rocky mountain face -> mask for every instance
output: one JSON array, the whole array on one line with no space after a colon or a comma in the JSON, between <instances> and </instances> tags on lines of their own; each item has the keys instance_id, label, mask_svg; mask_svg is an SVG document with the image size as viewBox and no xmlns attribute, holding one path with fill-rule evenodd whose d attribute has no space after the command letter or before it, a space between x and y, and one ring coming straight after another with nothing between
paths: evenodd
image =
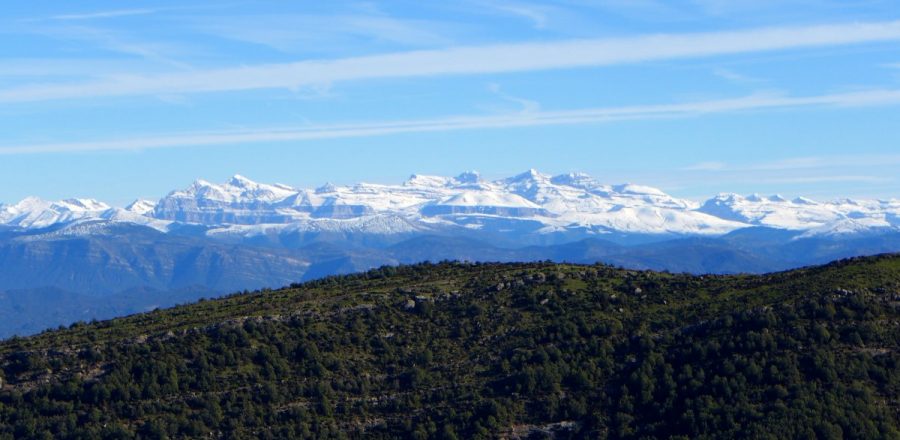
<instances>
[{"instance_id":1,"label":"rocky mountain face","mask_svg":"<svg viewBox=\"0 0 900 440\"><path fill-rule=\"evenodd\" d=\"M429 233L461 235L492 231L500 238L513 238L519 243L563 242L598 236L617 238L626 235L671 236L715 236L754 226L805 232L809 235L843 234L900 229L900 201L850 200L819 202L800 197L790 201L780 196L720 194L702 203L672 197L656 188L630 184L605 185L584 174L546 175L533 170L508 178L488 182L472 171L453 178L415 175L401 185L359 184L348 186L325 185L316 189L296 189L282 184L262 184L238 175L221 185L198 180L186 189L174 191L155 203L141 199L121 210L92 199L74 199L51 203L31 197L13 205L0 205L0 224L16 228L32 229L87 220L98 220L145 225L164 232L182 229L184 225L201 225L207 235L220 238L306 231L387 235Z\"/></svg>"},{"instance_id":2,"label":"rocky mountain face","mask_svg":"<svg viewBox=\"0 0 900 440\"><path fill-rule=\"evenodd\" d=\"M262 184L238 175L219 185L200 180L182 190L173 191L158 201L139 200L122 209L89 198L50 202L32 198L0 207L0 297L17 316L32 319L33 325L0 323L0 335L31 331L84 318L113 316L241 290L281 286L292 282L380 266L429 260L605 262L629 267L698 273L766 272L819 263L838 258L900 250L900 200L843 200L820 202L805 198L787 199L777 196L721 194L703 202L679 199L654 188L632 184L606 185L584 174L547 175L531 170L512 177L488 182L473 171L450 177L415 175L400 185L365 184L299 189L279 184ZM41 305L29 297L49 298L44 304L67 304L76 309L62 314L43 314Z\"/></svg>"}]
</instances>

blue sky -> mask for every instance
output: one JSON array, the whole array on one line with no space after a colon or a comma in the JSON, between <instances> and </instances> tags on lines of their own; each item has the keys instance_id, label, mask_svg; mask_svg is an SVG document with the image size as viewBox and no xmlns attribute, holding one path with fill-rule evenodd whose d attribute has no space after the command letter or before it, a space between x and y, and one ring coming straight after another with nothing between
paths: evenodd
<instances>
[{"instance_id":1,"label":"blue sky","mask_svg":"<svg viewBox=\"0 0 900 440\"><path fill-rule=\"evenodd\" d=\"M463 0L452 2L190 2L34 1L5 5L0 28L0 202L14 202L31 194L50 199L91 196L120 206L137 197L157 198L198 178L221 182L236 172L257 180L306 187L360 181L398 183L412 173L453 175L474 168L487 177L504 177L532 167L548 173L586 172L607 183L632 182L656 186L674 195L700 199L719 192L780 193L790 196L900 198L900 6L892 0L688 0L569 0L553 2Z\"/></svg>"}]
</instances>

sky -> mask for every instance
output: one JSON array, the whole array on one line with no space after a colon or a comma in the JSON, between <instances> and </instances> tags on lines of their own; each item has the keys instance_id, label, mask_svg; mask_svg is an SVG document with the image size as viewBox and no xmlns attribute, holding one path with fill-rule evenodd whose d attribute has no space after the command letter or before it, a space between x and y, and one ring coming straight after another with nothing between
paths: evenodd
<instances>
[{"instance_id":1,"label":"sky","mask_svg":"<svg viewBox=\"0 0 900 440\"><path fill-rule=\"evenodd\" d=\"M29 195L52 200L87 196L122 206L137 198L158 198L199 178L222 182L234 174L301 187L362 182L401 183L412 173L450 175L475 169L487 178L502 178L533 168L549 174L585 172L605 183L635 183L654 186L676 196L700 200L721 192L803 195L823 200L845 197L900 198L900 5L894 0L576 0L542 1L462 0L450 2L120 1L35 1L6 4L0 19L0 203L13 203Z\"/></svg>"}]
</instances>

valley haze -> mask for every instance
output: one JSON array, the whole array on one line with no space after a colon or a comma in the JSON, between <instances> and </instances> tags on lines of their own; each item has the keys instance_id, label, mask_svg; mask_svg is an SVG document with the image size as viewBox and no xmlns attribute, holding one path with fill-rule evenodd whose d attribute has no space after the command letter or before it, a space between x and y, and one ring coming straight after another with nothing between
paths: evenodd
<instances>
[{"instance_id":1,"label":"valley haze","mask_svg":"<svg viewBox=\"0 0 900 440\"><path fill-rule=\"evenodd\" d=\"M346 186L327 184L314 189L298 189L286 185L259 183L237 174L222 185L199 180L156 201L138 200L121 209L93 199L70 199L52 202L32 197L0 208L0 294L10 305L0 326L0 335L22 334L78 320L110 317L242 290L274 287L330 275L361 271L379 266L442 260L603 262L630 267L696 273L769 272L825 262L839 258L893 251L900 247L900 201L849 199L818 201L802 197L720 194L700 202L673 197L658 189L636 184L605 184L583 173L547 175L533 169L504 179L486 180L474 171L452 177L416 175L397 185L359 183Z\"/></svg>"}]
</instances>

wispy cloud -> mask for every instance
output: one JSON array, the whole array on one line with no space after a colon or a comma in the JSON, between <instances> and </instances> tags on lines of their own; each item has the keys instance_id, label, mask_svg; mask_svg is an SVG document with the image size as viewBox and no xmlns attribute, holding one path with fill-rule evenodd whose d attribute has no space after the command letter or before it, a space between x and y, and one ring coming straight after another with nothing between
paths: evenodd
<instances>
[{"instance_id":1,"label":"wispy cloud","mask_svg":"<svg viewBox=\"0 0 900 440\"><path fill-rule=\"evenodd\" d=\"M124 9L120 10L116 10L100 11L87 13L55 15L49 18L53 20L63 20L67 21L76 20L85 20L111 18L126 16L144 15L156 13L158 11L154 9Z\"/></svg>"},{"instance_id":2,"label":"wispy cloud","mask_svg":"<svg viewBox=\"0 0 900 440\"><path fill-rule=\"evenodd\" d=\"M684 171L717 171L726 169L728 166L726 163L714 161L707 161L694 164L687 167L683 168Z\"/></svg>"},{"instance_id":3,"label":"wispy cloud","mask_svg":"<svg viewBox=\"0 0 900 440\"><path fill-rule=\"evenodd\" d=\"M832 176L814 176L792 177L776 177L763 179L766 183L789 184L834 183L846 182L867 183L883 183L895 180L888 177L882 177L862 175L834 175Z\"/></svg>"},{"instance_id":4,"label":"wispy cloud","mask_svg":"<svg viewBox=\"0 0 900 440\"><path fill-rule=\"evenodd\" d=\"M740 14L758 14L783 10L785 6L790 5L796 8L811 8L814 6L825 6L829 0L714 0L691 0L690 3L700 12L706 15L719 17L720 16L734 16Z\"/></svg>"},{"instance_id":5,"label":"wispy cloud","mask_svg":"<svg viewBox=\"0 0 900 440\"><path fill-rule=\"evenodd\" d=\"M396 44L415 48L449 44L451 40L444 36L445 26L439 22L424 20L399 19L376 12L371 14L344 14L324 15L302 14L261 15L234 17L230 16L205 16L193 19L188 26L202 33L225 39L265 46L287 53L294 52L326 51L336 46L353 46L359 39Z\"/></svg>"},{"instance_id":6,"label":"wispy cloud","mask_svg":"<svg viewBox=\"0 0 900 440\"><path fill-rule=\"evenodd\" d=\"M68 43L75 41L102 50L141 58L147 61L176 68L180 70L190 70L190 66L175 59L172 55L185 55L191 52L184 43L161 42L157 41L150 42L130 36L128 31L95 26L91 24L79 23L54 26L42 25L25 26L17 31L54 39ZM57 59L43 59L45 64L61 62ZM43 60L38 59L31 59L28 64L35 65ZM111 78L103 81L114 82L112 75L105 75ZM45 87L54 87L51 82ZM75 64L85 65L76 60ZM68 70L62 65L62 71ZM120 71L112 73L124 73Z\"/></svg>"},{"instance_id":7,"label":"wispy cloud","mask_svg":"<svg viewBox=\"0 0 900 440\"><path fill-rule=\"evenodd\" d=\"M69 58L46 59L42 58L8 58L0 60L0 77L20 77L25 78L48 77L106 77L118 72L126 72L141 69L145 70L152 69L162 72L161 68L154 68L155 64L146 60L133 59Z\"/></svg>"},{"instance_id":8,"label":"wispy cloud","mask_svg":"<svg viewBox=\"0 0 900 440\"><path fill-rule=\"evenodd\" d=\"M545 14L535 9L523 8L507 7L505 9L515 14L520 15L527 18L531 20L535 29L542 29L546 28L548 20Z\"/></svg>"},{"instance_id":9,"label":"wispy cloud","mask_svg":"<svg viewBox=\"0 0 900 440\"><path fill-rule=\"evenodd\" d=\"M576 40L542 43L525 43L415 51L371 56L207 70L202 70L155 76L137 76L77 84L26 85L0 90L0 102L17 102L136 95L178 94L249 90L271 88L292 88L318 84L379 78L501 73L623 64L657 60L864 43L869 42L900 40L900 21L892 21L800 27L770 28L729 32L657 35L610 39Z\"/></svg>"},{"instance_id":10,"label":"wispy cloud","mask_svg":"<svg viewBox=\"0 0 900 440\"><path fill-rule=\"evenodd\" d=\"M489 4L493 7L498 10L522 17L532 22L532 26L536 29L540 30L546 28L548 22L548 18L546 12L540 8L532 5L514 4L507 4Z\"/></svg>"},{"instance_id":11,"label":"wispy cloud","mask_svg":"<svg viewBox=\"0 0 900 440\"><path fill-rule=\"evenodd\" d=\"M576 6L600 9L605 12L632 18L651 21L685 20L692 17L690 12L682 6L673 2L669 2L654 0L566 0L565 2Z\"/></svg>"},{"instance_id":12,"label":"wispy cloud","mask_svg":"<svg viewBox=\"0 0 900 440\"><path fill-rule=\"evenodd\" d=\"M713 70L713 74L716 76L735 83L740 83L744 84L749 83L758 83L762 81L761 79L742 74L726 68L717 68Z\"/></svg>"},{"instance_id":13,"label":"wispy cloud","mask_svg":"<svg viewBox=\"0 0 900 440\"><path fill-rule=\"evenodd\" d=\"M76 31L80 38L95 42L108 50L136 56L143 58L150 61L166 64L179 69L188 70L192 69L189 64L176 60L164 53L172 48L160 44L132 41L112 32L104 30L89 28L78 28Z\"/></svg>"},{"instance_id":14,"label":"wispy cloud","mask_svg":"<svg viewBox=\"0 0 900 440\"><path fill-rule=\"evenodd\" d=\"M900 164L900 154L858 155L844 155L822 156L793 158L752 165L750 169L763 170L786 170L809 169L883 166L895 164Z\"/></svg>"},{"instance_id":15,"label":"wispy cloud","mask_svg":"<svg viewBox=\"0 0 900 440\"><path fill-rule=\"evenodd\" d=\"M539 102L533 100L512 96L503 92L499 84L492 83L487 86L489 91L505 101L513 103L520 107L522 113L534 113L539 111L541 107Z\"/></svg>"},{"instance_id":16,"label":"wispy cloud","mask_svg":"<svg viewBox=\"0 0 900 440\"><path fill-rule=\"evenodd\" d=\"M444 118L336 125L309 125L303 127L248 131L205 132L130 138L89 142L74 142L0 146L0 154L17 154L142 149L296 141L323 139L382 136L401 133L440 132L480 129L602 123L626 120L685 117L709 114L756 110L807 107L862 106L900 104L900 90L873 91L800 97L789 97L754 95L739 98L672 104L595 108L574 110L521 112L505 115L448 117Z\"/></svg>"},{"instance_id":17,"label":"wispy cloud","mask_svg":"<svg viewBox=\"0 0 900 440\"><path fill-rule=\"evenodd\" d=\"M741 164L737 165L720 162L701 162L682 169L686 171L720 171L724 172L745 171L788 171L842 168L868 168L900 164L900 154L857 154L853 155L831 155L796 157L757 163Z\"/></svg>"}]
</instances>

